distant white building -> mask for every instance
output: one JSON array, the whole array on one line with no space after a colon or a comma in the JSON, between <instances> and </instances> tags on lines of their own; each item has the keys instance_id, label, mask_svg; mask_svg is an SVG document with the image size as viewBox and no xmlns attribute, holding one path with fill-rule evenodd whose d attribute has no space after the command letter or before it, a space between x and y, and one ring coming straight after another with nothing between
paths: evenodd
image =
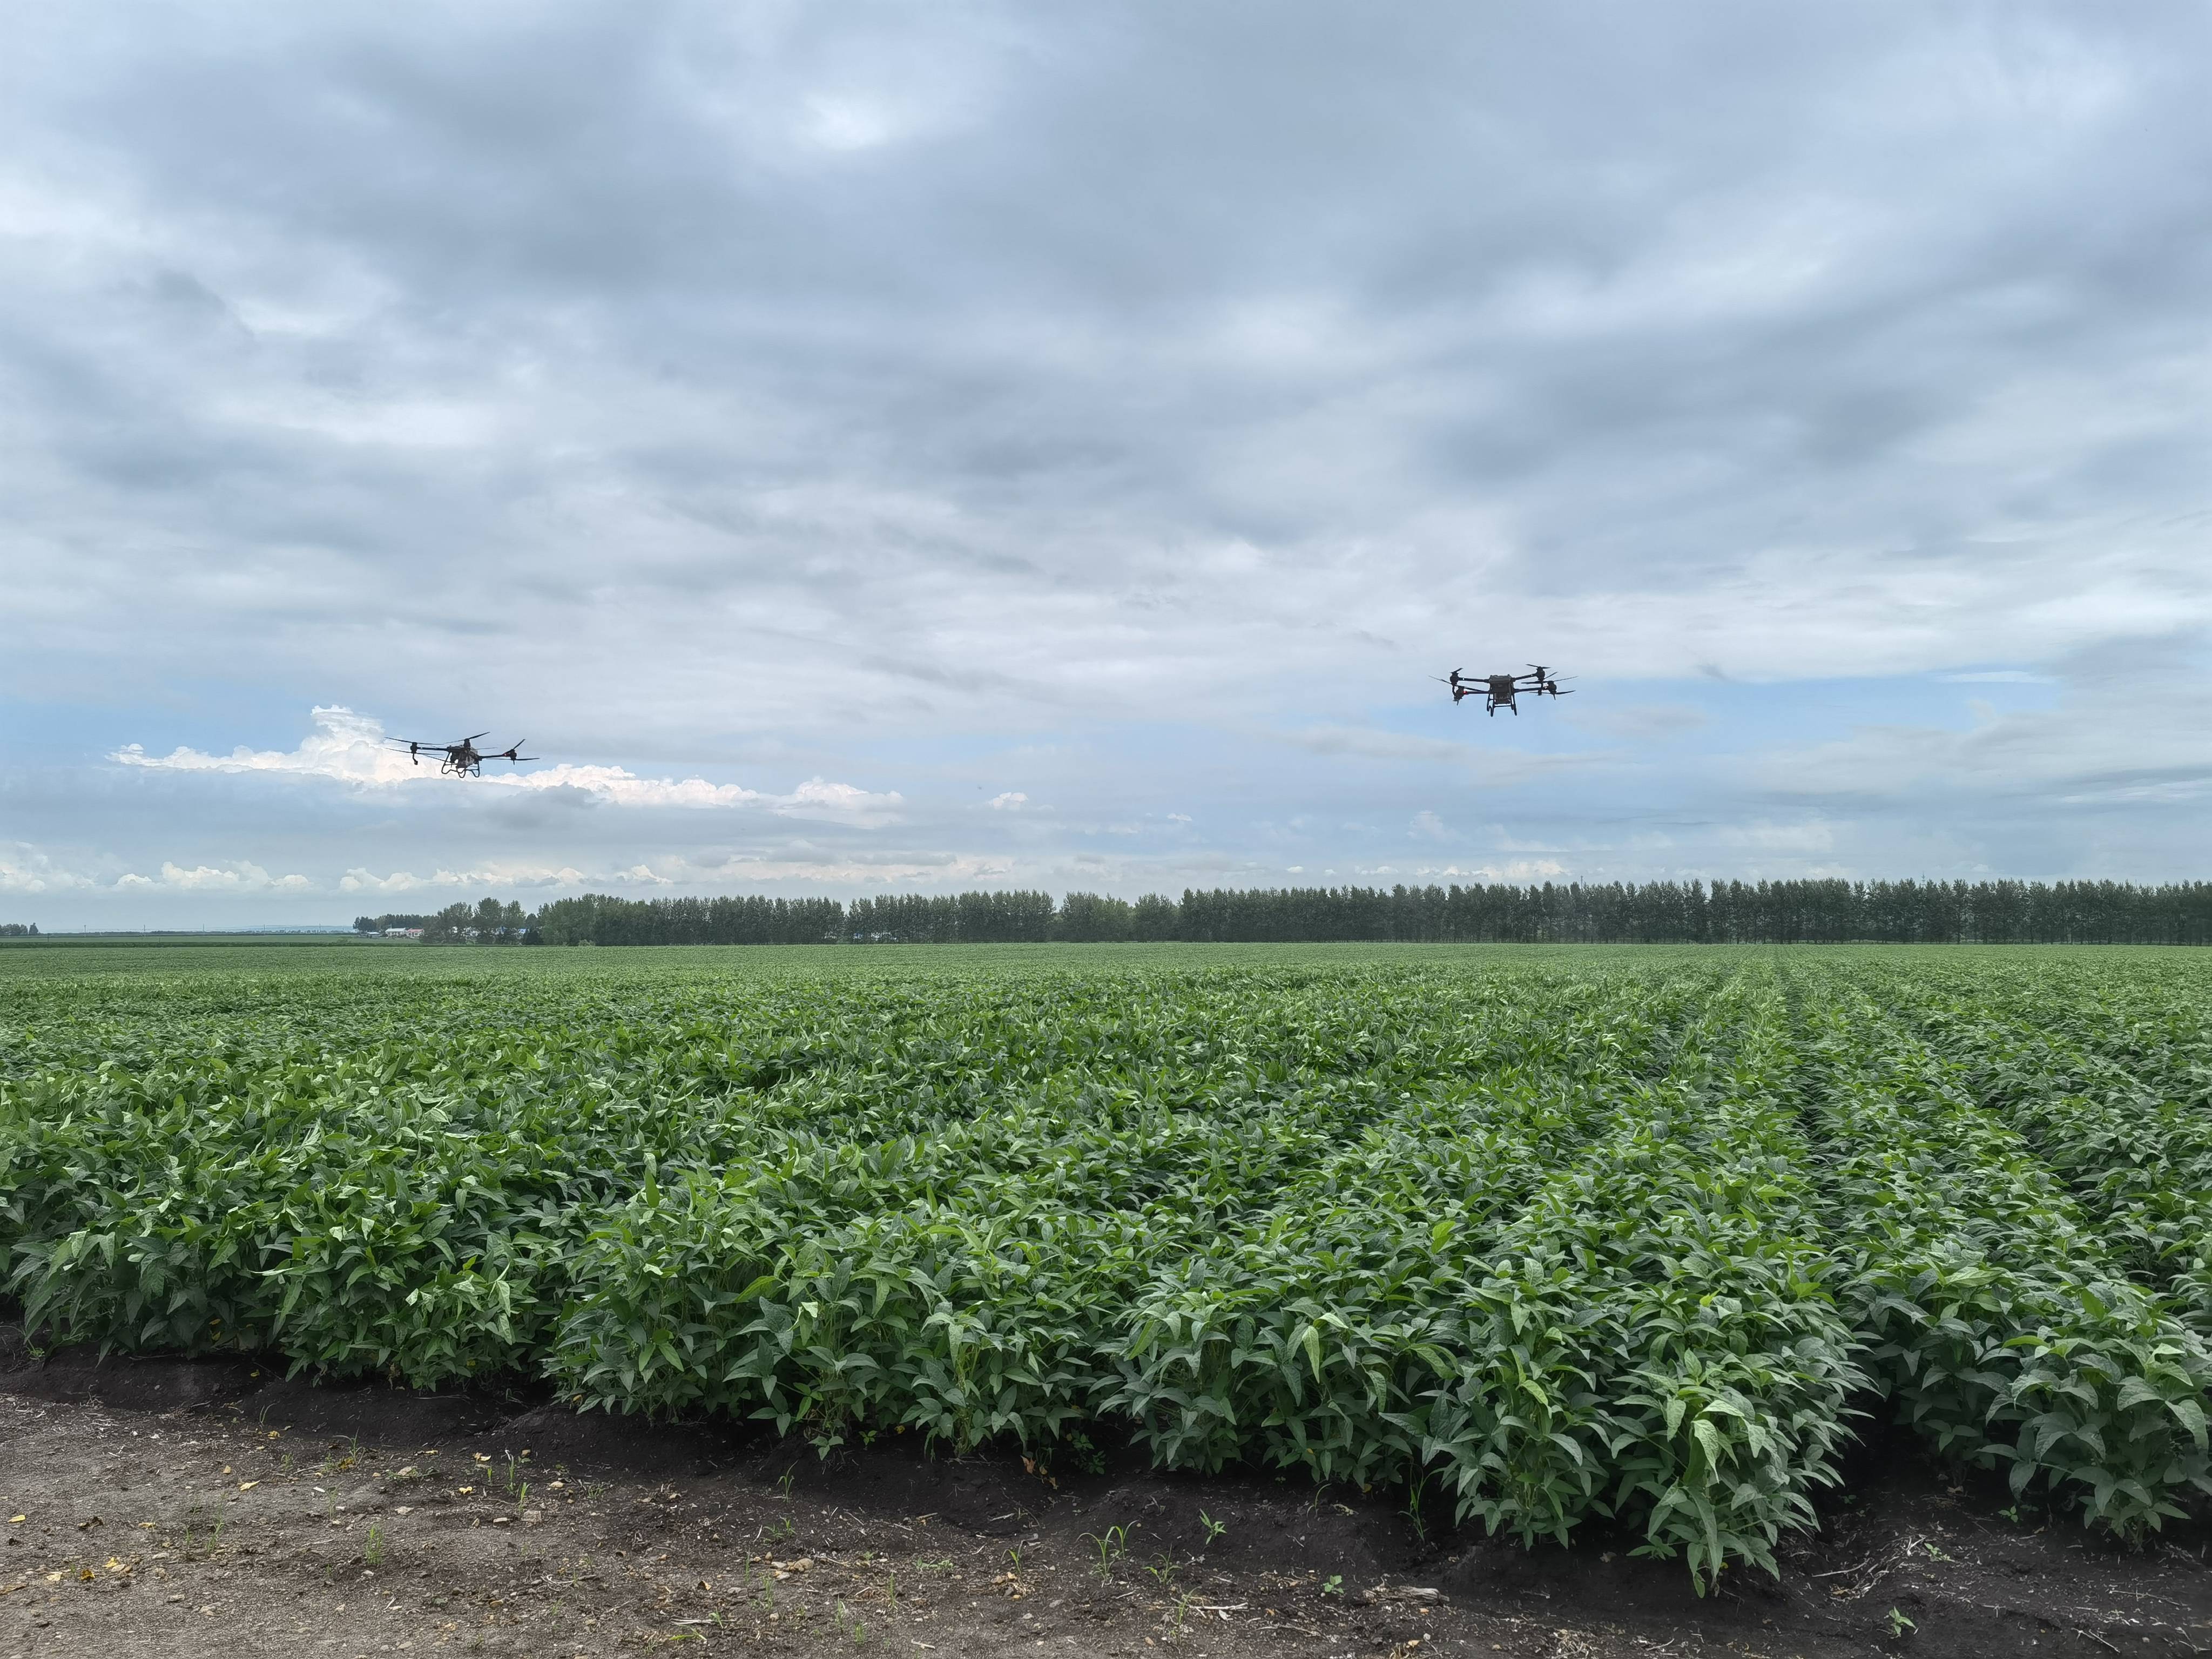
<instances>
[{"instance_id":1,"label":"distant white building","mask_svg":"<svg viewBox=\"0 0 2212 1659\"><path fill-rule=\"evenodd\" d=\"M383 936L388 938L420 939L423 931L418 927L412 928L394 927L384 930Z\"/></svg>"}]
</instances>

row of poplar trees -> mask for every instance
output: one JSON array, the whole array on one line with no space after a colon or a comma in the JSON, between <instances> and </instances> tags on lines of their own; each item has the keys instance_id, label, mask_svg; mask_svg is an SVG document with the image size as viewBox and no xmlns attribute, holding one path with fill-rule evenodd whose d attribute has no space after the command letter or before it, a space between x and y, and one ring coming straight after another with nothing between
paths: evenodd
<instances>
[{"instance_id":1,"label":"row of poplar trees","mask_svg":"<svg viewBox=\"0 0 2212 1659\"><path fill-rule=\"evenodd\" d=\"M1091 893L996 892L836 899L748 896L633 900L596 895L559 900L490 930L495 936L532 943L616 945L1185 941L1565 943L2066 943L2212 945L2212 883L2171 884L1801 880L1773 882L1497 884L1186 890L1179 901L1155 894L1131 902Z\"/></svg>"}]
</instances>

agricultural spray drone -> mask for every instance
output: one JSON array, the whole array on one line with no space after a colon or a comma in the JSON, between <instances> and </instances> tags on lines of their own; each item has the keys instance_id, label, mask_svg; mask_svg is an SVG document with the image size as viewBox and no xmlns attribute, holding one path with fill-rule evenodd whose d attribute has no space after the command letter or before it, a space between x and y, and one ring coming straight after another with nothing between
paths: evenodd
<instances>
[{"instance_id":1,"label":"agricultural spray drone","mask_svg":"<svg viewBox=\"0 0 2212 1659\"><path fill-rule=\"evenodd\" d=\"M457 776L480 776L483 762L492 758L517 763L538 758L520 754L524 740L519 740L505 751L479 752L474 746L476 739L489 733L480 732L451 744L392 738L387 740L406 750L413 763L419 765L422 754L441 755L440 773Z\"/></svg>"},{"instance_id":2,"label":"agricultural spray drone","mask_svg":"<svg viewBox=\"0 0 2212 1659\"><path fill-rule=\"evenodd\" d=\"M1559 682L1544 665L1530 665L1532 672L1522 674L1495 674L1481 677L1467 677L1457 668L1439 681L1449 686L1455 704L1472 695L1483 696L1486 712L1493 716L1498 708L1503 706L1517 715L1517 695L1523 693L1541 696L1573 695L1560 689Z\"/></svg>"}]
</instances>

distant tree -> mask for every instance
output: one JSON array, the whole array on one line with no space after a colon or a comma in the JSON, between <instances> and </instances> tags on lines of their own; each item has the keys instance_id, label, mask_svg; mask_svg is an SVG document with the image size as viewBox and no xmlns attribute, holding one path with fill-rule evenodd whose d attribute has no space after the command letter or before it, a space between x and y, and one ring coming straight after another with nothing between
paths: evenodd
<instances>
[{"instance_id":1,"label":"distant tree","mask_svg":"<svg viewBox=\"0 0 2212 1659\"><path fill-rule=\"evenodd\" d=\"M476 912L465 902L458 902L446 907L427 920L423 926L422 939L425 944L456 944L466 942L473 936Z\"/></svg>"},{"instance_id":2,"label":"distant tree","mask_svg":"<svg viewBox=\"0 0 2212 1659\"><path fill-rule=\"evenodd\" d=\"M1159 894L1147 894L1139 898L1132 908L1132 937L1139 941L1155 942L1172 940L1179 937L1181 921L1180 908L1175 901Z\"/></svg>"},{"instance_id":3,"label":"distant tree","mask_svg":"<svg viewBox=\"0 0 2212 1659\"><path fill-rule=\"evenodd\" d=\"M430 917L384 920L416 921L422 926L424 943L537 944L544 938L540 917L526 913L519 902L501 902L488 896L473 907L462 901L448 906ZM556 932L567 917L562 914L562 905L574 907L577 901L564 901L546 909L556 917ZM583 942L580 938L562 942Z\"/></svg>"},{"instance_id":4,"label":"distant tree","mask_svg":"<svg viewBox=\"0 0 2212 1659\"><path fill-rule=\"evenodd\" d=\"M595 894L557 900L543 906L538 914L538 933L547 945L568 945L598 943L596 927L599 906L610 902Z\"/></svg>"},{"instance_id":5,"label":"distant tree","mask_svg":"<svg viewBox=\"0 0 2212 1659\"><path fill-rule=\"evenodd\" d=\"M1065 896L1056 920L1055 937L1071 942L1118 942L1131 939L1133 933L1133 910L1127 900L1087 893L1072 893Z\"/></svg>"}]
</instances>

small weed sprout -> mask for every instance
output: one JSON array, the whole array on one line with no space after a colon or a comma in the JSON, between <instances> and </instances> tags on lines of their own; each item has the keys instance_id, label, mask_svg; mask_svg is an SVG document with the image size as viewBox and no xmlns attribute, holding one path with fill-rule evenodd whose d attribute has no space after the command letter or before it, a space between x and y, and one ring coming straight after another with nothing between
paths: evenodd
<instances>
[{"instance_id":1,"label":"small weed sprout","mask_svg":"<svg viewBox=\"0 0 2212 1659\"><path fill-rule=\"evenodd\" d=\"M844 1602L840 1599L835 1604L835 1622L837 1629L856 1646L866 1646L867 1640L866 1625L854 1618Z\"/></svg>"},{"instance_id":2,"label":"small weed sprout","mask_svg":"<svg viewBox=\"0 0 2212 1659\"><path fill-rule=\"evenodd\" d=\"M380 1522L372 1521L368 1528L363 1548L363 1561L371 1568L380 1567L385 1558L386 1544L384 1530Z\"/></svg>"},{"instance_id":3,"label":"small weed sprout","mask_svg":"<svg viewBox=\"0 0 2212 1659\"><path fill-rule=\"evenodd\" d=\"M1917 1623L1894 1607L1891 1607L1887 1614L1893 1638L1901 1638L1906 1632L1917 1630Z\"/></svg>"},{"instance_id":4,"label":"small weed sprout","mask_svg":"<svg viewBox=\"0 0 2212 1659\"><path fill-rule=\"evenodd\" d=\"M1111 1583L1115 1568L1127 1553L1127 1527L1117 1524L1108 1528L1103 1535L1087 1534L1082 1535L1085 1541L1091 1541L1097 1550L1098 1559L1092 1565L1103 1583Z\"/></svg>"},{"instance_id":5,"label":"small weed sprout","mask_svg":"<svg viewBox=\"0 0 2212 1659\"><path fill-rule=\"evenodd\" d=\"M1343 1578L1340 1574L1332 1574L1325 1582L1320 1593L1326 1597L1340 1597L1344 1595Z\"/></svg>"},{"instance_id":6,"label":"small weed sprout","mask_svg":"<svg viewBox=\"0 0 2212 1659\"><path fill-rule=\"evenodd\" d=\"M1206 1542L1208 1548L1226 1532L1225 1523L1214 1519L1202 1509L1200 1516L1200 1522L1206 1531Z\"/></svg>"},{"instance_id":7,"label":"small weed sprout","mask_svg":"<svg viewBox=\"0 0 2212 1659\"><path fill-rule=\"evenodd\" d=\"M1424 1545L1427 1543L1427 1533L1423 1511L1423 1500L1429 1477L1425 1470L1418 1474L1408 1483L1407 1508L1404 1512L1411 1523L1417 1541Z\"/></svg>"}]
</instances>

